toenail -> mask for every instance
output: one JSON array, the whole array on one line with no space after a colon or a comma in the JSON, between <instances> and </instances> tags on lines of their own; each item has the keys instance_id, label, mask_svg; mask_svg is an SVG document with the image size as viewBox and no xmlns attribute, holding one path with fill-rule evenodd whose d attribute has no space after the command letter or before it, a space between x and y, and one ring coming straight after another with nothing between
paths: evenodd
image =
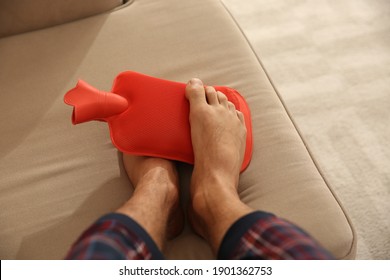
<instances>
[{"instance_id":1,"label":"toenail","mask_svg":"<svg viewBox=\"0 0 390 280\"><path fill-rule=\"evenodd\" d=\"M192 86L196 85L203 86L203 84L201 80L197 78L192 78L189 82L189 84L194 85Z\"/></svg>"}]
</instances>

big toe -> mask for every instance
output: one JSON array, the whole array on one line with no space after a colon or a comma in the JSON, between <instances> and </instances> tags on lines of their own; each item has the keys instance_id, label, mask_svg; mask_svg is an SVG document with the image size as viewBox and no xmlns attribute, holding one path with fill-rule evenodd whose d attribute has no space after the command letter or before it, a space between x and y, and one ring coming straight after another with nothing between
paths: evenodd
<instances>
[{"instance_id":1,"label":"big toe","mask_svg":"<svg viewBox=\"0 0 390 280\"><path fill-rule=\"evenodd\" d=\"M186 97L189 101L191 106L200 103L204 103L206 102L205 91L203 83L200 79L194 78L193 78L187 83L186 90Z\"/></svg>"}]
</instances>

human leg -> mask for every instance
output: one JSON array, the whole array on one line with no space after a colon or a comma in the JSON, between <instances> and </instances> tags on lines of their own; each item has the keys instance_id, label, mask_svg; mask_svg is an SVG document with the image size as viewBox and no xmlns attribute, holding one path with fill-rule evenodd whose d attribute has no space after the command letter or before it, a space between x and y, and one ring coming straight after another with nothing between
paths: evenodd
<instances>
[{"instance_id":1,"label":"human leg","mask_svg":"<svg viewBox=\"0 0 390 280\"><path fill-rule=\"evenodd\" d=\"M255 211L243 203L240 199L237 191L239 175L245 149L246 132L244 119L241 113L236 111L233 104L227 101L225 96L211 87L204 87L201 81L193 78L188 84L186 90L186 96L190 104L190 118L192 142L195 158L194 169L191 182L191 205L189 213L190 221L195 231L202 236L209 242L214 253L220 258L239 259L314 259L333 258L330 254L319 245L311 237L298 227L269 213Z\"/></svg>"},{"instance_id":2,"label":"human leg","mask_svg":"<svg viewBox=\"0 0 390 280\"><path fill-rule=\"evenodd\" d=\"M179 206L178 195L178 181L176 169L173 162L161 159L124 155L123 159L126 171L135 189L131 198L114 213L106 215L93 224L75 243L67 254L66 259L163 259L162 251L166 239L176 236L181 230L183 225L183 215Z\"/></svg>"},{"instance_id":3,"label":"human leg","mask_svg":"<svg viewBox=\"0 0 390 280\"><path fill-rule=\"evenodd\" d=\"M183 214L180 208L179 201L179 189L178 176L175 165L172 161L157 158L145 157L138 157L127 155L123 156L124 165L131 182L135 188L133 195L123 206L119 208L116 212L124 214L134 219L149 233L160 249L163 249L166 239L174 237L182 230L183 224Z\"/></svg>"},{"instance_id":4,"label":"human leg","mask_svg":"<svg viewBox=\"0 0 390 280\"><path fill-rule=\"evenodd\" d=\"M192 143L194 151L195 161L190 190L191 198L191 207L189 213L190 222L195 230L209 242L214 252L217 252L224 235L232 224L240 218L253 210L240 201L237 191L239 175L245 149L246 130L243 115L235 109L233 104L227 101L226 97L210 86L205 89L201 81L193 78L188 84L186 90L186 96L190 104L190 119Z\"/></svg>"}]
</instances>

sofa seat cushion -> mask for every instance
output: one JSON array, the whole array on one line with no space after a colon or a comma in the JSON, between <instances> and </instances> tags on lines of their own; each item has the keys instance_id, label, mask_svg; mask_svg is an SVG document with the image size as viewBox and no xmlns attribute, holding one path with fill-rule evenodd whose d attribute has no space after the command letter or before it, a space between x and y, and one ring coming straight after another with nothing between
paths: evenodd
<instances>
[{"instance_id":1,"label":"sofa seat cushion","mask_svg":"<svg viewBox=\"0 0 390 280\"><path fill-rule=\"evenodd\" d=\"M0 39L0 101L2 135L0 142L0 259L54 259L63 258L70 246L83 231L101 215L115 210L131 195L132 189L122 165L121 156L111 143L106 123L96 122L72 126L70 119L72 108L63 104L63 95L81 78L100 89L108 91L115 76L122 71L131 70L173 81L186 82L193 77L198 77L208 84L229 86L238 90L246 99L251 110L253 134L253 154L251 164L240 176L239 193L242 200L253 208L272 212L299 225L312 235L338 258L354 258L356 239L347 215L319 170L257 57L229 13L219 1L211 0L198 1L194 0L136 0L132 4L112 12L51 28ZM209 245L187 226L182 234L167 245L166 256L172 259L213 259ZM188 188L192 167L186 164L179 164L183 208L188 203Z\"/></svg>"}]
</instances>

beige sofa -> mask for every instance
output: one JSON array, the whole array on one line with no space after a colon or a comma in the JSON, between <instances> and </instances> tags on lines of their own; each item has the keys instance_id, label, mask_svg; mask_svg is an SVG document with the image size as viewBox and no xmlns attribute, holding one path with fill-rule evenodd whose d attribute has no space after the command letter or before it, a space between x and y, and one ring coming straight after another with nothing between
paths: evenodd
<instances>
[{"instance_id":1,"label":"beige sofa","mask_svg":"<svg viewBox=\"0 0 390 280\"><path fill-rule=\"evenodd\" d=\"M0 259L62 259L72 243L84 229L102 214L115 210L131 195L132 190L122 165L121 156L111 144L106 123L95 122L72 126L70 119L72 108L63 104L63 94L81 78L100 89L109 90L115 76L121 71L131 70L166 79L185 82L192 77L198 77L208 84L229 86L238 89L248 101L252 113L254 145L253 161L240 178L239 190L242 200L254 208L272 212L299 225L310 233L339 259L354 259L356 248L356 235L345 211L313 159L264 68L232 16L220 0L141 0L129 1L123 5L120 0L58 0L20 1L7 0L0 2L0 106L1 113L0 164ZM166 256L172 259L209 259L213 257L207 244L187 226L182 234L167 245ZM179 164L184 208L187 202L191 165Z\"/></svg>"}]
</instances>

